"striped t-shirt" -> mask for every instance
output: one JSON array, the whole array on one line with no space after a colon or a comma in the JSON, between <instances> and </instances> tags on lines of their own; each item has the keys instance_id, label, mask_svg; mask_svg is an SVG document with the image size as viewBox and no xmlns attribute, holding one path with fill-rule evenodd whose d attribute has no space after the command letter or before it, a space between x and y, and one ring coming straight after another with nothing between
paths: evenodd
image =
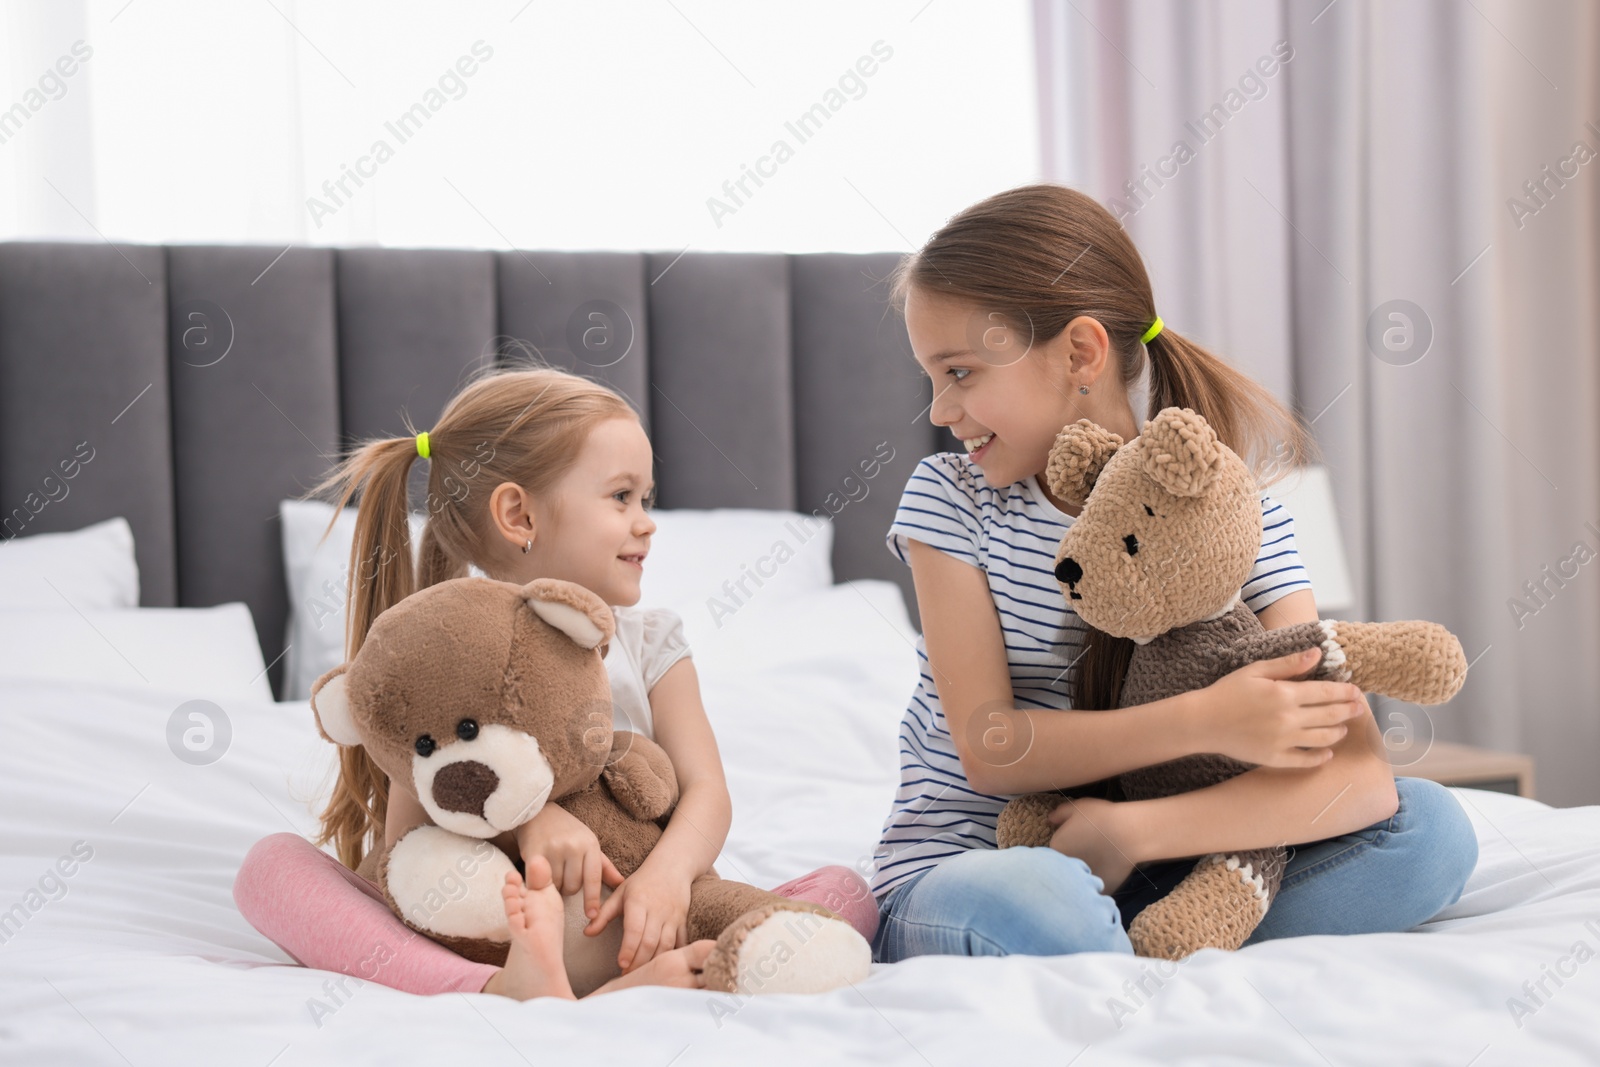
<instances>
[{"instance_id":1,"label":"striped t-shirt","mask_svg":"<svg viewBox=\"0 0 1600 1067\"><path fill-rule=\"evenodd\" d=\"M1080 652L1086 627L1069 606L1052 571L1059 540L1075 518L1058 510L1045 496L1034 475L997 490L965 456L947 452L924 458L912 473L887 536L888 547L903 562L909 563L906 541L915 539L983 570L999 616L1015 702L1018 708L1066 709L1065 672ZM915 874L969 848L995 848L995 822L1010 796L987 795L970 788L953 744L928 663L925 640L916 641L921 679L904 715L899 733L901 782L874 855L873 893L879 898ZM1295 548L1291 516L1263 493L1264 541L1240 597L1256 613L1293 590L1312 587Z\"/></svg>"}]
</instances>

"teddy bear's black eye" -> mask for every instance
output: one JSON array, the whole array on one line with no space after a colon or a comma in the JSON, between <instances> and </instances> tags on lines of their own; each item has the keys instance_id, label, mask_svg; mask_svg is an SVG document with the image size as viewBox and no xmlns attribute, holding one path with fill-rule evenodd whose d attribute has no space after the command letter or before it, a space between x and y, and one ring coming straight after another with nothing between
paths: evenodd
<instances>
[{"instance_id":1,"label":"teddy bear's black eye","mask_svg":"<svg viewBox=\"0 0 1600 1067\"><path fill-rule=\"evenodd\" d=\"M1139 546L1136 536L1131 533L1124 538L1124 542L1128 555L1132 556L1138 554Z\"/></svg>"},{"instance_id":2,"label":"teddy bear's black eye","mask_svg":"<svg viewBox=\"0 0 1600 1067\"><path fill-rule=\"evenodd\" d=\"M415 749L418 754L425 758L430 756L435 750L437 746L431 735L425 734L419 737L415 743Z\"/></svg>"},{"instance_id":3,"label":"teddy bear's black eye","mask_svg":"<svg viewBox=\"0 0 1600 1067\"><path fill-rule=\"evenodd\" d=\"M1154 516L1154 512L1147 504L1143 506L1147 516Z\"/></svg>"},{"instance_id":4,"label":"teddy bear's black eye","mask_svg":"<svg viewBox=\"0 0 1600 1067\"><path fill-rule=\"evenodd\" d=\"M474 719L466 718L457 723L456 732L458 739L465 741L471 741L478 736L479 728L478 724Z\"/></svg>"}]
</instances>

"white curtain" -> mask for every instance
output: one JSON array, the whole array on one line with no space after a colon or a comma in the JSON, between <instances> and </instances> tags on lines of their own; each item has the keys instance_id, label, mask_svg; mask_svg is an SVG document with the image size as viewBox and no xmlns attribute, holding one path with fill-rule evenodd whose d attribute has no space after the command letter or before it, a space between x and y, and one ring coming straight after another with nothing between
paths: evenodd
<instances>
[{"instance_id":1,"label":"white curtain","mask_svg":"<svg viewBox=\"0 0 1600 1067\"><path fill-rule=\"evenodd\" d=\"M1380 721L1438 737L1534 755L1539 798L1555 804L1600 803L1600 416L1597 288L1600 284L1600 8L1584 0L1515 4L1507 0L1035 0L1045 177L1079 186L1119 212L1150 267L1157 308L1171 326L1212 346L1292 403L1312 425L1330 470L1357 593L1352 618L1440 620L1458 634L1473 664L1466 687L1451 704L1428 713L1374 699Z\"/></svg>"}]
</instances>

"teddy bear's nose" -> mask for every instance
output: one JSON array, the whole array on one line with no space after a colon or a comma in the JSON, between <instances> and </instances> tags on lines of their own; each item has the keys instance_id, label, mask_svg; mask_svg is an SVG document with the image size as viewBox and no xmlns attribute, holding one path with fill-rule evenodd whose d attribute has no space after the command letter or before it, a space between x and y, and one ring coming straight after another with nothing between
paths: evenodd
<instances>
[{"instance_id":1,"label":"teddy bear's nose","mask_svg":"<svg viewBox=\"0 0 1600 1067\"><path fill-rule=\"evenodd\" d=\"M1081 566L1069 557L1061 560L1056 564L1055 575L1059 581L1063 581L1070 586L1074 585L1082 579L1083 573Z\"/></svg>"},{"instance_id":2,"label":"teddy bear's nose","mask_svg":"<svg viewBox=\"0 0 1600 1067\"><path fill-rule=\"evenodd\" d=\"M433 780L432 791L434 800L443 810L482 816L485 803L499 785L499 777L487 764L474 760L463 760L448 765L440 770Z\"/></svg>"}]
</instances>

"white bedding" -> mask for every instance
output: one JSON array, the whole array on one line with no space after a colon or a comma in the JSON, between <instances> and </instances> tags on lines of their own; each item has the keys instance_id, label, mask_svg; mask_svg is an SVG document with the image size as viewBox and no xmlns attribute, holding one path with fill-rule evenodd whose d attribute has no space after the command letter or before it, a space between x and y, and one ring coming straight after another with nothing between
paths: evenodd
<instances>
[{"instance_id":1,"label":"white bedding","mask_svg":"<svg viewBox=\"0 0 1600 1067\"><path fill-rule=\"evenodd\" d=\"M168 746L168 718L191 695L180 690L11 679L0 685L0 914L21 903L25 918L0 932L0 1063L32 1064L575 1063L585 1057L646 1067L713 1062L901 1062L942 1067L1004 1057L1047 1065L1175 1062L1541 1064L1599 1060L1600 962L1570 956L1577 941L1600 952L1600 808L1551 809L1530 801L1470 790L1458 793L1480 829L1481 861L1461 901L1414 934L1275 941L1231 955L1209 951L1185 963L1142 1004L1123 989L1155 967L1150 960L1100 954L1055 958L924 958L875 970L860 986L814 997L735 998L686 990L638 989L576 1003L521 1003L484 995L417 998L368 982L317 1024L308 1005L331 975L297 967L241 918L231 900L232 877L250 844L272 831L314 829L310 800L325 788L331 749L315 735L305 703L228 703L229 750L207 766L179 760ZM768 886L824 862L853 863L869 855L894 784L893 736L913 668L902 619L885 590L869 584L811 606L838 619L848 596L879 625L819 636L799 602L764 618L753 604L740 630L697 628L705 696L721 741L738 815L720 871ZM753 668L752 651L785 635L782 655ZM48 876L63 856L72 872L62 896ZM1535 1006L1521 987L1542 978L1552 995ZM1136 1010L1119 1021L1107 1006L1114 995ZM1518 1021L1507 1004L1514 996L1535 1010ZM1568 971L1559 989L1546 973Z\"/></svg>"}]
</instances>

